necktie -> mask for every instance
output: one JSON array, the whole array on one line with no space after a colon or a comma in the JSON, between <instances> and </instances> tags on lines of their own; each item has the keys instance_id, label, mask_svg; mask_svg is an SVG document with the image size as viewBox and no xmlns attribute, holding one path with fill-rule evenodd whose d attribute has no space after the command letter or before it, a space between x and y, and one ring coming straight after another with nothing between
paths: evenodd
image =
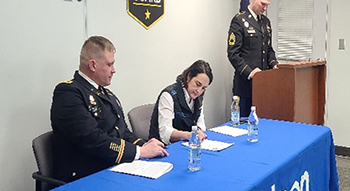
<instances>
[{"instance_id":1,"label":"necktie","mask_svg":"<svg viewBox=\"0 0 350 191\"><path fill-rule=\"evenodd\" d=\"M257 16L258 21L257 21L260 27L260 28L264 34L264 31L262 23L262 19L260 15Z\"/></svg>"},{"instance_id":2,"label":"necktie","mask_svg":"<svg viewBox=\"0 0 350 191\"><path fill-rule=\"evenodd\" d=\"M259 14L257 17L258 23L260 26L261 27L262 27L262 23L261 16Z\"/></svg>"},{"instance_id":3,"label":"necktie","mask_svg":"<svg viewBox=\"0 0 350 191\"><path fill-rule=\"evenodd\" d=\"M102 86L98 86L100 87L98 88L100 92L104 95L109 99L110 99L110 97L107 93L106 89Z\"/></svg>"},{"instance_id":4,"label":"necktie","mask_svg":"<svg viewBox=\"0 0 350 191\"><path fill-rule=\"evenodd\" d=\"M105 91L103 87L104 86L99 86L98 89L101 93L105 95Z\"/></svg>"}]
</instances>

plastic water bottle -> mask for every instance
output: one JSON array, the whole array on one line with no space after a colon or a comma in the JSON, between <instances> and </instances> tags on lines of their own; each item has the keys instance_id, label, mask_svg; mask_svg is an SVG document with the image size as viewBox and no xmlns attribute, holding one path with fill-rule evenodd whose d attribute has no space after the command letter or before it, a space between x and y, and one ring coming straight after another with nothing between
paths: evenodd
<instances>
[{"instance_id":1,"label":"plastic water bottle","mask_svg":"<svg viewBox=\"0 0 350 191\"><path fill-rule=\"evenodd\" d=\"M190 171L197 171L201 169L201 144L199 136L197 130L197 126L192 126L192 131L191 136L189 142L189 163L188 167Z\"/></svg>"},{"instance_id":2,"label":"plastic water bottle","mask_svg":"<svg viewBox=\"0 0 350 191\"><path fill-rule=\"evenodd\" d=\"M235 127L239 126L240 122L240 113L239 100L240 100L239 96L235 96L237 95L233 96L233 98L231 106L231 122L233 127Z\"/></svg>"},{"instance_id":3,"label":"plastic water bottle","mask_svg":"<svg viewBox=\"0 0 350 191\"><path fill-rule=\"evenodd\" d=\"M258 117L256 113L256 108L255 106L251 106L251 110L250 114L248 118L248 141L251 142L257 142L258 140L258 125L259 121Z\"/></svg>"}]
</instances>

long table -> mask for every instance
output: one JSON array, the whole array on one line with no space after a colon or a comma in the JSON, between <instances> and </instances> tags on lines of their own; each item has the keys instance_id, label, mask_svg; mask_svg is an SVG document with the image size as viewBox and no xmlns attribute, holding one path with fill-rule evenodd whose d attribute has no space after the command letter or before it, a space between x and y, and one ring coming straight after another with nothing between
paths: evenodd
<instances>
[{"instance_id":1,"label":"long table","mask_svg":"<svg viewBox=\"0 0 350 191\"><path fill-rule=\"evenodd\" d=\"M259 130L259 141L255 143L251 143L247 141L247 135L237 137L233 137L209 131L207 131L208 139L236 143L232 146L219 152L202 150L201 160L202 164L202 169L197 172L191 172L187 169L188 163L188 148L184 146L179 142L169 145L168 151L170 155L168 157L152 159L158 161L166 161L173 164L173 169L156 180L130 175L113 172L107 169L70 183L55 189L56 191L71 190L79 190L90 191L101 190L105 191L120 190L136 191L155 190L227 190L242 191L247 190L280 191L284 190L299 191L338 191L339 189L333 140L331 131L328 127L315 125L281 121L264 119L260 119ZM239 128L247 128L247 124L242 124Z\"/></svg>"}]
</instances>

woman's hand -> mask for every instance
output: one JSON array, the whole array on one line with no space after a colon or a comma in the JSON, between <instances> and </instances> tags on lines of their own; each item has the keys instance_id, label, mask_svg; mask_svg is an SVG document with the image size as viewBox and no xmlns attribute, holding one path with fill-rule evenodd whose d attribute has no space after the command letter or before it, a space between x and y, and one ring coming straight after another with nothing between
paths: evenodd
<instances>
[{"instance_id":1,"label":"woman's hand","mask_svg":"<svg viewBox=\"0 0 350 191\"><path fill-rule=\"evenodd\" d=\"M198 134L201 141L202 141L207 138L207 136L202 130L198 130Z\"/></svg>"}]
</instances>

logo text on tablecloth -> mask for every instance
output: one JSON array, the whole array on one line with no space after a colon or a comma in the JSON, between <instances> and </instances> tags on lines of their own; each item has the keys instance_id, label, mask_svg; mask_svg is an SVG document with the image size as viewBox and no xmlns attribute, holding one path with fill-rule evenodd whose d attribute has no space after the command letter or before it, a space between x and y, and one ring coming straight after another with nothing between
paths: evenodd
<instances>
[{"instance_id":1,"label":"logo text on tablecloth","mask_svg":"<svg viewBox=\"0 0 350 191\"><path fill-rule=\"evenodd\" d=\"M300 181L301 182L295 181L290 190L291 191L309 191L309 175L308 171L304 171L304 174L301 176ZM274 183L271 187L271 191L276 191L275 187L277 186ZM285 191L287 191L286 189Z\"/></svg>"}]
</instances>

